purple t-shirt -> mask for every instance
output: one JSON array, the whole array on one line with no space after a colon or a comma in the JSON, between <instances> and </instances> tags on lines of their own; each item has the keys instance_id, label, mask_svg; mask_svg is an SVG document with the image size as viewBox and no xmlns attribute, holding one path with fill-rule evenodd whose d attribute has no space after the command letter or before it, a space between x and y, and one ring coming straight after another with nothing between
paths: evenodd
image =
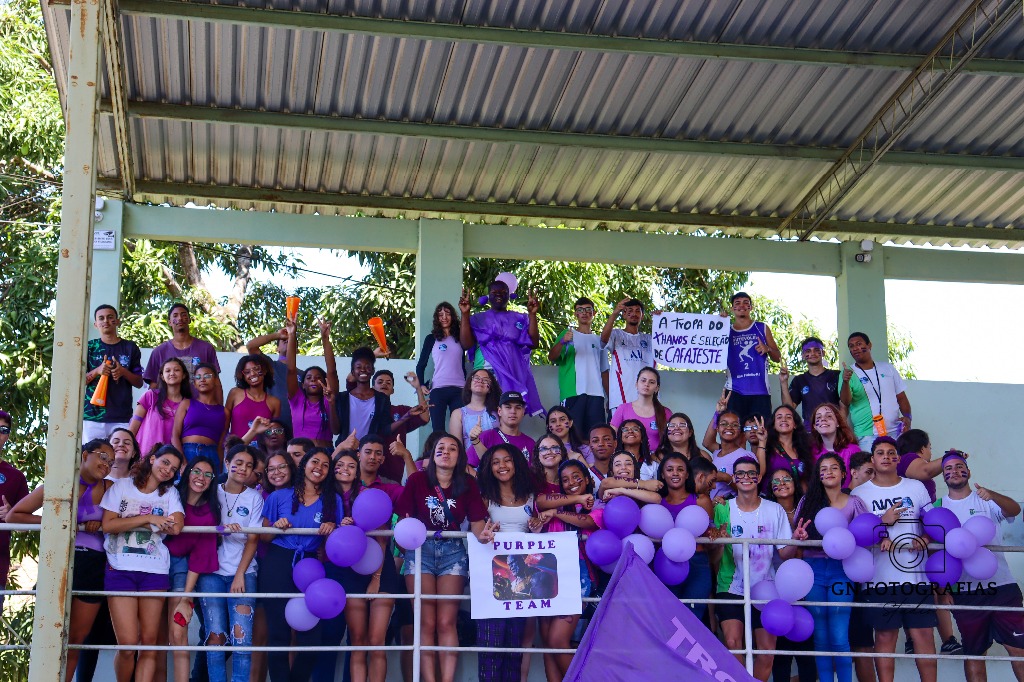
<instances>
[{"instance_id":1,"label":"purple t-shirt","mask_svg":"<svg viewBox=\"0 0 1024 682\"><path fill-rule=\"evenodd\" d=\"M288 399L292 421L293 436L307 438L317 441L332 441L332 436L329 423L329 409L324 398L311 403L307 398L303 391L300 390Z\"/></svg>"},{"instance_id":2,"label":"purple t-shirt","mask_svg":"<svg viewBox=\"0 0 1024 682\"><path fill-rule=\"evenodd\" d=\"M761 322L754 322L750 327L741 331L732 326L730 333L727 362L728 372L728 388L741 395L768 395L767 366L767 358L756 351L756 346L760 343L766 343L765 325Z\"/></svg>"},{"instance_id":3,"label":"purple t-shirt","mask_svg":"<svg viewBox=\"0 0 1024 682\"><path fill-rule=\"evenodd\" d=\"M480 442L486 449L502 443L506 443L518 448L521 450L528 461L532 461L532 454L535 443L534 439L524 434L512 435L501 433L498 428L484 431L480 435ZM479 466L479 456L474 453L469 456L469 464L474 467Z\"/></svg>"},{"instance_id":4,"label":"purple t-shirt","mask_svg":"<svg viewBox=\"0 0 1024 682\"><path fill-rule=\"evenodd\" d=\"M846 467L847 473L843 485L844 488L849 488L852 481L850 461L851 462L852 455L860 451L859 443L855 442L849 444L837 452ZM816 462L827 451L815 445L812 447L812 454Z\"/></svg>"},{"instance_id":5,"label":"purple t-shirt","mask_svg":"<svg viewBox=\"0 0 1024 682\"><path fill-rule=\"evenodd\" d=\"M653 453L657 450L660 443L660 434L658 430L656 417L640 417L635 411L631 403L624 403L616 407L612 418L610 424L617 430L624 421L631 419L637 420L643 425L647 433L650 452ZM668 408L664 408L666 423L672 415Z\"/></svg>"},{"instance_id":6,"label":"purple t-shirt","mask_svg":"<svg viewBox=\"0 0 1024 682\"><path fill-rule=\"evenodd\" d=\"M909 478L907 474L909 467L916 459L921 456L917 453L907 453L902 455L897 466L897 473L900 477ZM928 493L931 503L936 502L936 494L937 490L935 481L931 479L921 481Z\"/></svg>"},{"instance_id":7,"label":"purple t-shirt","mask_svg":"<svg viewBox=\"0 0 1024 682\"><path fill-rule=\"evenodd\" d=\"M171 555L178 557L188 557L188 564L189 570L200 574L217 572L219 565L217 547L217 534L183 533L178 535L169 535L165 538L164 543ZM184 526L217 526L220 522L215 518L208 503L197 507L184 503Z\"/></svg>"},{"instance_id":8,"label":"purple t-shirt","mask_svg":"<svg viewBox=\"0 0 1024 682\"><path fill-rule=\"evenodd\" d=\"M431 352L431 357L434 363L434 370L431 382L431 388L439 388L455 386L462 387L465 383L465 373L463 365L463 350L458 340L450 335L439 341L435 340Z\"/></svg>"},{"instance_id":9,"label":"purple t-shirt","mask_svg":"<svg viewBox=\"0 0 1024 682\"><path fill-rule=\"evenodd\" d=\"M146 382L154 382L158 379L163 363L169 359L177 357L183 361L189 372L190 380L194 374L195 366L205 362L213 365L219 375L221 370L217 357L216 351L211 343L194 337L190 346L182 350L175 348L171 340L165 342L153 349L146 366L143 377Z\"/></svg>"}]
</instances>

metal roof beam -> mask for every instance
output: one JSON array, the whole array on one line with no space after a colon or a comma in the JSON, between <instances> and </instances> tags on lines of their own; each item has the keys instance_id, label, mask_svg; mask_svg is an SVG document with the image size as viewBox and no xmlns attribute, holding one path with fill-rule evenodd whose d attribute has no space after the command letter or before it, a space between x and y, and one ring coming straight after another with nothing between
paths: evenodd
<instances>
[{"instance_id":1,"label":"metal roof beam","mask_svg":"<svg viewBox=\"0 0 1024 682\"><path fill-rule=\"evenodd\" d=\"M221 202L238 204L277 203L359 210L415 211L452 217L493 216L511 219L642 224L657 228L732 230L753 229L770 236L780 226L781 217L701 214L626 209L506 203L480 201L341 194L324 192L140 181L137 192L158 204L168 196L177 200ZM821 226L821 232L859 238L903 238L934 242L963 241L1024 247L1024 229L885 223L861 221L828 221ZM110 186L111 180L101 181L101 186Z\"/></svg>"},{"instance_id":2,"label":"metal roof beam","mask_svg":"<svg viewBox=\"0 0 1024 682\"><path fill-rule=\"evenodd\" d=\"M805 195L797 205L784 219L777 232L781 236L793 227L801 240L806 240L832 214L834 210L922 114L950 88L957 75L965 69L985 46L1017 15L1019 0L973 0L934 47L879 109L853 143Z\"/></svg>"},{"instance_id":3,"label":"metal roof beam","mask_svg":"<svg viewBox=\"0 0 1024 682\"><path fill-rule=\"evenodd\" d=\"M789 145L692 140L515 129L371 119L144 102L130 102L127 111L128 117L137 118L322 131L327 132L454 140L506 144L525 144L660 154L686 154L783 159L819 160L825 162L836 162L844 152L835 148ZM891 152L885 156L885 163L892 165L928 166L991 171L1024 171L1024 158L1014 157L916 152ZM112 112L112 102L106 101L101 104L102 111Z\"/></svg>"},{"instance_id":4,"label":"metal roof beam","mask_svg":"<svg viewBox=\"0 0 1024 682\"><path fill-rule=\"evenodd\" d=\"M102 35L107 68L108 82L111 94L110 104L114 120L115 143L119 160L119 169L123 184L123 195L128 200L132 200L135 193L135 175L132 148L131 133L127 118L127 94L128 90L121 49L122 41L121 26L118 8L118 0L103 0L100 4L101 10Z\"/></svg>"},{"instance_id":5,"label":"metal roof beam","mask_svg":"<svg viewBox=\"0 0 1024 682\"><path fill-rule=\"evenodd\" d=\"M166 0L121 0L120 5L123 14L299 29L454 42L467 42L531 48L606 52L678 58L759 62L828 67L860 67L894 70L912 70L922 61L923 55L881 53L773 46L701 42L584 34L425 22L407 21L199 3L191 3ZM1024 60L976 59L964 70L974 74L1024 77ZM68 5L70 0L50 0L51 5Z\"/></svg>"}]
</instances>

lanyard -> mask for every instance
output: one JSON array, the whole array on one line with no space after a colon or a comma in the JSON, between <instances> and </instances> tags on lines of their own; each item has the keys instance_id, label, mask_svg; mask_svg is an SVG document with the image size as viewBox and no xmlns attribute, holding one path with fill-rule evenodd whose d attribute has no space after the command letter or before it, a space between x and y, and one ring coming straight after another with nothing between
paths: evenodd
<instances>
[{"instance_id":1,"label":"lanyard","mask_svg":"<svg viewBox=\"0 0 1024 682\"><path fill-rule=\"evenodd\" d=\"M875 382L872 382L866 371L862 369L860 370L864 377L871 386L878 400L880 411L882 407L882 399L880 391L880 380L876 362L874 366L875 380L877 383L877 387Z\"/></svg>"},{"instance_id":2,"label":"lanyard","mask_svg":"<svg viewBox=\"0 0 1024 682\"><path fill-rule=\"evenodd\" d=\"M454 526L455 524L454 518L450 510L445 496L440 486L441 485L435 485L435 490L446 522L445 526Z\"/></svg>"}]
</instances>

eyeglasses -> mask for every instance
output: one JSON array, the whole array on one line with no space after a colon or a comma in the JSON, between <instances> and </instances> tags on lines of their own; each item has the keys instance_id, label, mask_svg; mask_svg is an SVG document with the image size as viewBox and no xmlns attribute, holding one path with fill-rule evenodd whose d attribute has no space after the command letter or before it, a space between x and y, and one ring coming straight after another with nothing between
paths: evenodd
<instances>
[{"instance_id":1,"label":"eyeglasses","mask_svg":"<svg viewBox=\"0 0 1024 682\"><path fill-rule=\"evenodd\" d=\"M540 446L538 449L538 453L542 454L549 453L557 453L561 452L561 448L557 446Z\"/></svg>"},{"instance_id":2,"label":"eyeglasses","mask_svg":"<svg viewBox=\"0 0 1024 682\"><path fill-rule=\"evenodd\" d=\"M737 429L740 426L738 422L724 422L720 421L718 425L721 428Z\"/></svg>"},{"instance_id":3,"label":"eyeglasses","mask_svg":"<svg viewBox=\"0 0 1024 682\"><path fill-rule=\"evenodd\" d=\"M670 432L677 431L684 431L689 429L689 425L685 423L679 424L673 424L671 423L666 425L666 430Z\"/></svg>"},{"instance_id":4,"label":"eyeglasses","mask_svg":"<svg viewBox=\"0 0 1024 682\"><path fill-rule=\"evenodd\" d=\"M490 384L491 382L489 378L485 377L476 376L472 378L472 383L483 384Z\"/></svg>"},{"instance_id":5,"label":"eyeglasses","mask_svg":"<svg viewBox=\"0 0 1024 682\"><path fill-rule=\"evenodd\" d=\"M280 465L266 468L265 473L268 475L273 472L274 473L283 473L288 471L289 467L285 464Z\"/></svg>"},{"instance_id":6,"label":"eyeglasses","mask_svg":"<svg viewBox=\"0 0 1024 682\"><path fill-rule=\"evenodd\" d=\"M736 471L733 475L734 479L740 480L743 479L749 479L753 480L757 478L758 475L756 471Z\"/></svg>"},{"instance_id":7,"label":"eyeglasses","mask_svg":"<svg viewBox=\"0 0 1024 682\"><path fill-rule=\"evenodd\" d=\"M578 314L594 314L594 307L577 307L574 311Z\"/></svg>"},{"instance_id":8,"label":"eyeglasses","mask_svg":"<svg viewBox=\"0 0 1024 682\"><path fill-rule=\"evenodd\" d=\"M758 427L754 425L748 425L743 427L743 431L746 432L750 432L758 430Z\"/></svg>"},{"instance_id":9,"label":"eyeglasses","mask_svg":"<svg viewBox=\"0 0 1024 682\"><path fill-rule=\"evenodd\" d=\"M789 484L793 483L793 479L790 477L786 477L784 478L772 478L771 483L772 487L776 487L780 486L784 484Z\"/></svg>"},{"instance_id":10,"label":"eyeglasses","mask_svg":"<svg viewBox=\"0 0 1024 682\"><path fill-rule=\"evenodd\" d=\"M204 477L212 480L215 476L213 472L205 472L197 469L193 469L190 473L190 476L194 478L202 478Z\"/></svg>"},{"instance_id":11,"label":"eyeglasses","mask_svg":"<svg viewBox=\"0 0 1024 682\"><path fill-rule=\"evenodd\" d=\"M638 434L642 433L642 429L635 427L625 427L619 430L621 434L628 434L626 433L634 434Z\"/></svg>"},{"instance_id":12,"label":"eyeglasses","mask_svg":"<svg viewBox=\"0 0 1024 682\"><path fill-rule=\"evenodd\" d=\"M274 428L270 428L265 431L266 435L275 436L284 434L284 429L280 427L276 427Z\"/></svg>"},{"instance_id":13,"label":"eyeglasses","mask_svg":"<svg viewBox=\"0 0 1024 682\"><path fill-rule=\"evenodd\" d=\"M0 426L0 435L9 435L11 431L11 427L9 426Z\"/></svg>"},{"instance_id":14,"label":"eyeglasses","mask_svg":"<svg viewBox=\"0 0 1024 682\"><path fill-rule=\"evenodd\" d=\"M196 381L210 380L213 379L215 375L211 373L205 373L201 374L196 374L194 377Z\"/></svg>"}]
</instances>

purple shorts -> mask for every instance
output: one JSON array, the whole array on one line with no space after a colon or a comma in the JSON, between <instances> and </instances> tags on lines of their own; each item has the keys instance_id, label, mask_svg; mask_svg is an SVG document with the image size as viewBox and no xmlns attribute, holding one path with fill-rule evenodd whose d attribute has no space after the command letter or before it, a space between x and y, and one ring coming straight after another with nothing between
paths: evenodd
<instances>
[{"instance_id":1,"label":"purple shorts","mask_svg":"<svg viewBox=\"0 0 1024 682\"><path fill-rule=\"evenodd\" d=\"M114 569L108 563L104 578L104 590L122 592L153 592L169 591L169 578L167 574L157 574L138 571L127 571Z\"/></svg>"},{"instance_id":2,"label":"purple shorts","mask_svg":"<svg viewBox=\"0 0 1024 682\"><path fill-rule=\"evenodd\" d=\"M1019 612L999 611L957 610L953 607L953 615L960 630L965 654L983 656L992 645L993 641L1016 648L1024 648L1024 613ZM1021 607L1024 602L1024 596L1017 584L1005 584L979 592L953 593L954 606L976 606Z\"/></svg>"}]
</instances>

